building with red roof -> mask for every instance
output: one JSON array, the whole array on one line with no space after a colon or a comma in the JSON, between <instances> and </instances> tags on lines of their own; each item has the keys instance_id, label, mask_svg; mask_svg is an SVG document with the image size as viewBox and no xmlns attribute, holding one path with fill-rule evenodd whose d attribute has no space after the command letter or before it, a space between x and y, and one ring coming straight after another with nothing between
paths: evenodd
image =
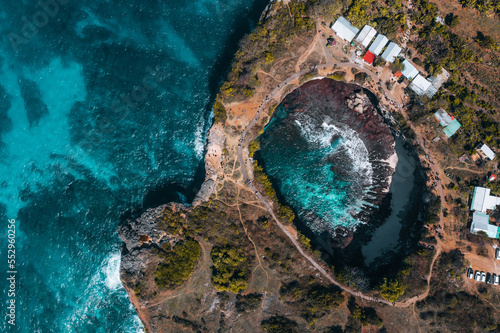
<instances>
[{"instance_id":1,"label":"building with red roof","mask_svg":"<svg viewBox=\"0 0 500 333\"><path fill-rule=\"evenodd\" d=\"M400 71L398 71L394 73L394 76L398 78L400 78L402 76L402 72Z\"/></svg>"},{"instance_id":2,"label":"building with red roof","mask_svg":"<svg viewBox=\"0 0 500 333\"><path fill-rule=\"evenodd\" d=\"M367 51L364 56L363 59L363 60L369 64L372 64L376 56L374 54L369 51Z\"/></svg>"}]
</instances>

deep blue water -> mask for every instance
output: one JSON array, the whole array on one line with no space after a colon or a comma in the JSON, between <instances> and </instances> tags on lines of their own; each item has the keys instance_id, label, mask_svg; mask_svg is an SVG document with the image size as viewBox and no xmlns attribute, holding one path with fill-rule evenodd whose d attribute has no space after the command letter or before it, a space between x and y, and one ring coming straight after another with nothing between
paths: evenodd
<instances>
[{"instance_id":1,"label":"deep blue water","mask_svg":"<svg viewBox=\"0 0 500 333\"><path fill-rule=\"evenodd\" d=\"M0 331L35 332L133 332L141 330L141 325L119 280L120 242L115 228L126 213L169 200L190 201L198 185L206 131L210 122L213 97L242 35L251 29L268 1L223 0L163 1L128 0L114 1L48 1L44 13L38 1L12 1L0 0L0 215L7 235L7 218L16 220L16 282L17 326L11 327L4 319L8 297L3 287ZM4 282L7 269L6 235L0 242L0 277Z\"/></svg>"}]
</instances>

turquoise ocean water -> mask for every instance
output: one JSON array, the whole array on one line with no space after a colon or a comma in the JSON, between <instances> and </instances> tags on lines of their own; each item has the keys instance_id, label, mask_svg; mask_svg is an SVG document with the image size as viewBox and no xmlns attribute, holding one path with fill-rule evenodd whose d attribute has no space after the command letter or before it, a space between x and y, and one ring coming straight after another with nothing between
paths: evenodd
<instances>
[{"instance_id":1,"label":"turquoise ocean water","mask_svg":"<svg viewBox=\"0 0 500 333\"><path fill-rule=\"evenodd\" d=\"M143 208L171 200L190 201L200 183L205 133L210 124L211 102L241 37L252 28L267 3L263 0L247 1L242 0L154 1L135 0L107 1L0 1L0 215L4 229L0 243L0 278L6 282L7 262L7 219L16 219L16 327L4 320L8 301L7 284L3 282L0 332L135 332L141 330L141 325L119 280L120 242L115 228L124 215L131 215Z\"/></svg>"}]
</instances>

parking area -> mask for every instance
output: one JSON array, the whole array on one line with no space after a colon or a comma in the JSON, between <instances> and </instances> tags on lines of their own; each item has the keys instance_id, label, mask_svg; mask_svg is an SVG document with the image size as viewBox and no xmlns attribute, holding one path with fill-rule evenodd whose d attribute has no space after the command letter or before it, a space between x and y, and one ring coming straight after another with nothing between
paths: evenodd
<instances>
[{"instance_id":1,"label":"parking area","mask_svg":"<svg viewBox=\"0 0 500 333\"><path fill-rule=\"evenodd\" d=\"M480 282L490 284L497 286L500 284L500 274L496 274L496 268L497 264L500 260L500 248L494 249L493 263L494 263L493 267L495 270L495 272L489 272L484 270L480 270L481 268L475 270L471 267L468 268L466 272L467 278L472 280L473 278L476 282Z\"/></svg>"}]
</instances>

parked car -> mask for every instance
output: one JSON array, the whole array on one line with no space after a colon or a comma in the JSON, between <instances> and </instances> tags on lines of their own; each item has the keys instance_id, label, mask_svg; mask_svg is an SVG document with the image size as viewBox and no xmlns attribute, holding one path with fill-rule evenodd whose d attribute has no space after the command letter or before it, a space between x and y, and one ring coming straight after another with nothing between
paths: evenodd
<instances>
[{"instance_id":1,"label":"parked car","mask_svg":"<svg viewBox=\"0 0 500 333\"><path fill-rule=\"evenodd\" d=\"M475 278L473 278L477 281L480 281L481 279L481 274L480 272L476 270L475 274Z\"/></svg>"},{"instance_id":2,"label":"parked car","mask_svg":"<svg viewBox=\"0 0 500 333\"><path fill-rule=\"evenodd\" d=\"M493 284L495 285L499 285L500 276L499 276L494 273L493 274Z\"/></svg>"},{"instance_id":3,"label":"parked car","mask_svg":"<svg viewBox=\"0 0 500 333\"><path fill-rule=\"evenodd\" d=\"M491 284L492 280L492 277L490 273L488 272L486 275L486 282L487 284Z\"/></svg>"},{"instance_id":4,"label":"parked car","mask_svg":"<svg viewBox=\"0 0 500 333\"><path fill-rule=\"evenodd\" d=\"M496 254L495 255L496 259L500 259L500 247L496 249Z\"/></svg>"},{"instance_id":5,"label":"parked car","mask_svg":"<svg viewBox=\"0 0 500 333\"><path fill-rule=\"evenodd\" d=\"M474 273L472 269L472 268L469 267L467 271L467 277L470 279L472 279L474 275Z\"/></svg>"},{"instance_id":6,"label":"parked car","mask_svg":"<svg viewBox=\"0 0 500 333\"><path fill-rule=\"evenodd\" d=\"M486 280L486 275L484 271L481 271L481 282L485 282Z\"/></svg>"}]
</instances>

